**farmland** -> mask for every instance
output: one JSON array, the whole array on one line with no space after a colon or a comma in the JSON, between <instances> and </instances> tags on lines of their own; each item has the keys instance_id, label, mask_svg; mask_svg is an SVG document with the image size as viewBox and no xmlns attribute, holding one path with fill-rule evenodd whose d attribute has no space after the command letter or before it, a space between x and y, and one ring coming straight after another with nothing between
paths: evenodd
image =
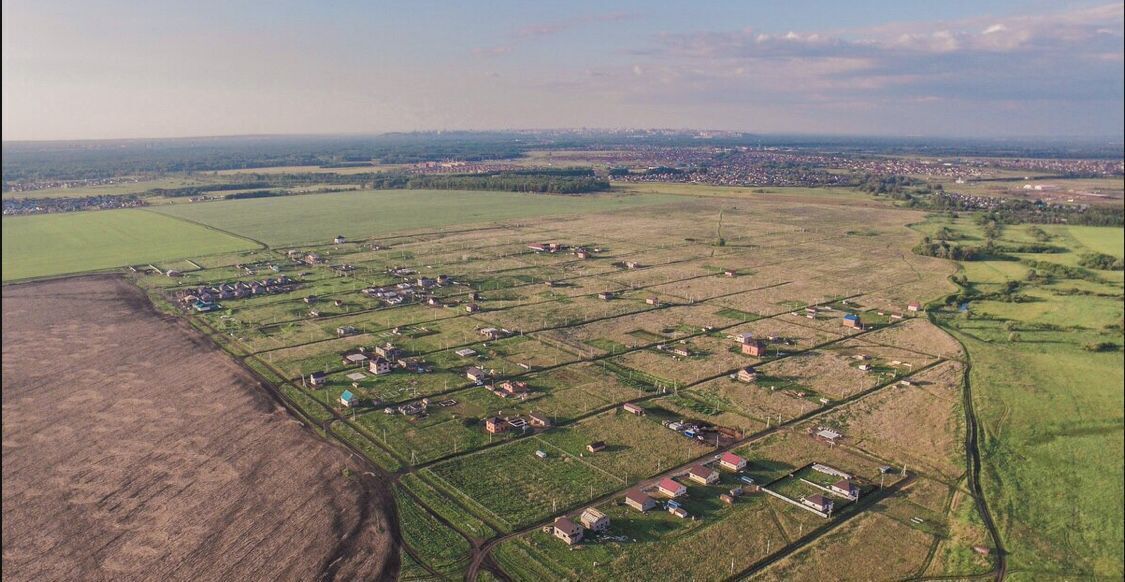
<instances>
[{"instance_id":1,"label":"farmland","mask_svg":"<svg viewBox=\"0 0 1125 582\"><path fill-rule=\"evenodd\" d=\"M770 189L766 192L642 183L608 194L577 197L454 191L369 191L171 205L139 215L220 234L207 226L263 243L152 259L159 269L183 269L179 278L146 269L125 274L162 310L181 316L273 387L293 414L321 434L348 448L390 485L403 533L403 575L457 577L501 573L512 579L620 579L694 567L700 580L745 575L774 579L875 570L885 577L986 576L1000 566L968 469L966 372L987 434L984 453L988 508L1007 513L1017 494L1003 477L989 483L988 471L1016 470L1005 456L1030 454L1007 439L1033 441L1038 449L1120 435L1112 353L1087 352L1082 345L1112 340L1119 271L1072 279L1042 278L1020 291L1041 301L1004 301L992 294L969 300L970 317L951 309L907 310L912 301L937 306L960 288L949 277L966 273L983 294L1002 289L1008 276L1026 278L1029 256L961 265L908 252L920 237L944 226L962 229L967 241L984 233L969 219L947 221L851 191ZM991 425L1005 400L999 369L1048 365L1044 354L1060 341L1073 342L1074 367L1053 369L1060 387L1079 366L1101 367L1108 378L1069 398L1092 423L1025 431ZM608 533L592 535L574 550L542 528L563 514L575 518L587 507L597 507L612 520ZM1082 252L1112 247L1115 235L1074 227L1043 227L1065 250L1049 257L1073 268ZM858 499L835 497L839 511L818 514L798 505L839 480L809 468L819 462L847 473L863 490ZM719 468L717 484L702 484L686 475L697 463L718 469L717 457L728 450L748 460L745 469ZM682 518L669 513L655 487L666 476L686 486ZM1033 571L1079 558L1026 553L1010 559ZM662 503L643 514L622 503L626 490L646 490ZM1115 535L1110 531L1070 540L1086 560ZM1008 528L1046 527L1046 518L1015 509ZM1117 563L1100 555L1083 572L1112 574ZM723 560L699 565L699 556L716 547L730 547ZM1005 235L1013 245L1032 236L1024 226L1009 226ZM1111 465L1081 456L1105 475L1114 475ZM1085 513L1110 499L1081 501ZM742 341L762 341L761 351L748 352ZM1026 419L1009 409L1003 423ZM1010 333L1046 342L1006 340ZM736 500L719 498L745 485ZM1038 540L1051 549L1050 528ZM714 235L721 214L723 241ZM1031 502L1049 514L1049 502ZM1015 312L1025 323L1007 324Z\"/></svg>"},{"instance_id":2,"label":"farmland","mask_svg":"<svg viewBox=\"0 0 1125 582\"><path fill-rule=\"evenodd\" d=\"M669 202L677 199L664 196L617 196L605 195L579 198L509 193L410 190L406 191L364 191L239 201L228 201L195 205L177 205L160 208L161 212L188 219L274 245L290 245L330 240L345 226L346 234L356 238L382 235L397 231L427 229L547 216L601 212Z\"/></svg>"},{"instance_id":3,"label":"farmland","mask_svg":"<svg viewBox=\"0 0 1125 582\"><path fill-rule=\"evenodd\" d=\"M122 210L3 218L3 281L99 270L128 265L255 248L255 243L200 226L138 210Z\"/></svg>"},{"instance_id":4,"label":"farmland","mask_svg":"<svg viewBox=\"0 0 1125 582\"><path fill-rule=\"evenodd\" d=\"M1092 576L1121 576L1121 557L1108 550L1125 538L1122 528L1120 468L1118 460L1125 450L1120 412L1123 405L1121 357L1122 285L1119 271L1051 271L1051 265L1073 265L1073 256L1091 251L1121 254L1121 229L1051 225L1037 230L1062 252L1018 254L1014 257L962 263L965 288L970 290L963 311L944 311L939 319L967 349L972 365L970 376L983 432L984 486L998 512L1013 566L1029 574L1066 568ZM944 226L953 230L966 241L983 238L978 226L969 220L936 217L918 227L923 230ZM1034 232L1024 226L1008 226L999 234L1000 245L1029 240ZM1022 299L1013 299L1004 293L1014 282ZM1070 526L1077 518L1090 526L1077 529ZM1089 348L1101 344L1115 347L1099 352Z\"/></svg>"}]
</instances>

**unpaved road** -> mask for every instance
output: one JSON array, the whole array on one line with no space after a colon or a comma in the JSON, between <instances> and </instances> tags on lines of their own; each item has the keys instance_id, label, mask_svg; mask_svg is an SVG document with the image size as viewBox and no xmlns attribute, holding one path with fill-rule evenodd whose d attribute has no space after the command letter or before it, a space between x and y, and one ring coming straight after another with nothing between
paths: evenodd
<instances>
[{"instance_id":1,"label":"unpaved road","mask_svg":"<svg viewBox=\"0 0 1125 582\"><path fill-rule=\"evenodd\" d=\"M399 570L398 545L384 484L369 476L340 449L322 441L283 412L248 373L183 322L156 313L139 290L114 276L89 276L3 287L2 434L2 567L4 580L88 580L127 579L194 580L393 579Z\"/></svg>"}]
</instances>

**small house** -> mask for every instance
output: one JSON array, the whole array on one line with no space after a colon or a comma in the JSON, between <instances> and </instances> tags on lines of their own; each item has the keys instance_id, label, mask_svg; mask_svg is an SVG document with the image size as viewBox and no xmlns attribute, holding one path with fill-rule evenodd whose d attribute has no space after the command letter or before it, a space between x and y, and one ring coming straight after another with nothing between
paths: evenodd
<instances>
[{"instance_id":1,"label":"small house","mask_svg":"<svg viewBox=\"0 0 1125 582\"><path fill-rule=\"evenodd\" d=\"M352 392L348 390L344 390L340 396L340 402L343 406L348 407L352 407L358 405L359 399Z\"/></svg>"},{"instance_id":2,"label":"small house","mask_svg":"<svg viewBox=\"0 0 1125 582\"><path fill-rule=\"evenodd\" d=\"M544 412L532 412L528 414L529 422L533 427L547 428L551 426L550 418Z\"/></svg>"},{"instance_id":3,"label":"small house","mask_svg":"<svg viewBox=\"0 0 1125 582\"><path fill-rule=\"evenodd\" d=\"M736 276L736 272L733 270L724 270L724 275L729 278L732 278Z\"/></svg>"},{"instance_id":4,"label":"small house","mask_svg":"<svg viewBox=\"0 0 1125 582\"><path fill-rule=\"evenodd\" d=\"M725 452L720 456L719 464L724 468L734 471L740 471L747 466L747 461L740 456L730 452Z\"/></svg>"},{"instance_id":5,"label":"small house","mask_svg":"<svg viewBox=\"0 0 1125 582\"><path fill-rule=\"evenodd\" d=\"M569 545L575 544L581 541L583 537L584 531L583 527L566 517L560 517L555 520L553 528L553 535Z\"/></svg>"},{"instance_id":6,"label":"small house","mask_svg":"<svg viewBox=\"0 0 1125 582\"><path fill-rule=\"evenodd\" d=\"M841 479L828 487L833 492L853 500L858 498L859 494L859 488L849 480L845 479Z\"/></svg>"},{"instance_id":7,"label":"small house","mask_svg":"<svg viewBox=\"0 0 1125 582\"><path fill-rule=\"evenodd\" d=\"M303 298L303 302L307 304L313 304L317 303L320 299L316 296L314 295L310 295Z\"/></svg>"},{"instance_id":8,"label":"small house","mask_svg":"<svg viewBox=\"0 0 1125 582\"><path fill-rule=\"evenodd\" d=\"M669 507L668 511L673 515L679 518L684 519L688 518L689 516L688 512L681 507L677 506L675 507Z\"/></svg>"},{"instance_id":9,"label":"small house","mask_svg":"<svg viewBox=\"0 0 1125 582\"><path fill-rule=\"evenodd\" d=\"M588 251L584 250L579 250L575 253L578 259L589 259L590 255Z\"/></svg>"},{"instance_id":10,"label":"small house","mask_svg":"<svg viewBox=\"0 0 1125 582\"><path fill-rule=\"evenodd\" d=\"M653 498L638 489L635 489L628 492L625 497L625 504L641 512L646 512L654 508L658 504Z\"/></svg>"},{"instance_id":11,"label":"small house","mask_svg":"<svg viewBox=\"0 0 1125 582\"><path fill-rule=\"evenodd\" d=\"M664 478L657 484L657 490L662 494L672 498L677 498L687 493L687 487L671 478Z\"/></svg>"},{"instance_id":12,"label":"small house","mask_svg":"<svg viewBox=\"0 0 1125 582\"><path fill-rule=\"evenodd\" d=\"M544 459L548 458L548 453L545 451L540 449L535 452L535 456L540 459Z\"/></svg>"},{"instance_id":13,"label":"small house","mask_svg":"<svg viewBox=\"0 0 1125 582\"><path fill-rule=\"evenodd\" d=\"M603 441L595 441L588 444L586 448L588 452L593 453L603 451L606 447L606 443Z\"/></svg>"},{"instance_id":14,"label":"small house","mask_svg":"<svg viewBox=\"0 0 1125 582\"><path fill-rule=\"evenodd\" d=\"M672 353L677 356L682 357L689 357L693 354L688 348L679 346L672 349Z\"/></svg>"},{"instance_id":15,"label":"small house","mask_svg":"<svg viewBox=\"0 0 1125 582\"><path fill-rule=\"evenodd\" d=\"M606 301L610 300L614 298L614 293L607 291L598 293L597 297L602 300Z\"/></svg>"},{"instance_id":16,"label":"small house","mask_svg":"<svg viewBox=\"0 0 1125 582\"><path fill-rule=\"evenodd\" d=\"M494 416L485 420L485 427L486 431L491 434L499 434L507 431L510 426L505 420Z\"/></svg>"},{"instance_id":17,"label":"small house","mask_svg":"<svg viewBox=\"0 0 1125 582\"><path fill-rule=\"evenodd\" d=\"M918 312L922 310L922 305L918 302L912 302L908 304L907 308L909 312Z\"/></svg>"},{"instance_id":18,"label":"small house","mask_svg":"<svg viewBox=\"0 0 1125 582\"><path fill-rule=\"evenodd\" d=\"M646 298L646 304L651 305L658 305L660 304L660 300L656 297L650 297Z\"/></svg>"},{"instance_id":19,"label":"small house","mask_svg":"<svg viewBox=\"0 0 1125 582\"><path fill-rule=\"evenodd\" d=\"M610 521L608 517L602 512L594 508L588 508L583 511L579 517L579 522L585 529L598 532L603 532L609 529Z\"/></svg>"},{"instance_id":20,"label":"small house","mask_svg":"<svg viewBox=\"0 0 1125 582\"><path fill-rule=\"evenodd\" d=\"M750 340L752 341L741 343L741 351L744 355L748 355L754 357L762 357L766 356L766 346L763 342L756 340Z\"/></svg>"},{"instance_id":21,"label":"small house","mask_svg":"<svg viewBox=\"0 0 1125 582\"><path fill-rule=\"evenodd\" d=\"M855 314L846 314L843 319L843 325L850 328L862 330L864 328L861 320L859 316Z\"/></svg>"},{"instance_id":22,"label":"small house","mask_svg":"<svg viewBox=\"0 0 1125 582\"><path fill-rule=\"evenodd\" d=\"M817 494L806 498L801 498L801 503L813 509L822 513L831 513L833 506L833 501L830 499L822 495Z\"/></svg>"},{"instance_id":23,"label":"small house","mask_svg":"<svg viewBox=\"0 0 1125 582\"><path fill-rule=\"evenodd\" d=\"M626 268L632 270L640 268L641 265L637 262L633 261L626 261L625 264Z\"/></svg>"},{"instance_id":24,"label":"small house","mask_svg":"<svg viewBox=\"0 0 1125 582\"><path fill-rule=\"evenodd\" d=\"M508 380L499 384L498 389L506 395L518 395L527 393L529 389L528 383L514 380Z\"/></svg>"},{"instance_id":25,"label":"small house","mask_svg":"<svg viewBox=\"0 0 1125 582\"><path fill-rule=\"evenodd\" d=\"M469 313L476 313L480 311L480 306L475 303L469 303L465 305L465 311Z\"/></svg>"},{"instance_id":26,"label":"small house","mask_svg":"<svg viewBox=\"0 0 1125 582\"><path fill-rule=\"evenodd\" d=\"M342 244L347 242L346 237L343 235L337 235L333 240L334 245L335 244Z\"/></svg>"},{"instance_id":27,"label":"small house","mask_svg":"<svg viewBox=\"0 0 1125 582\"><path fill-rule=\"evenodd\" d=\"M380 346L375 346L373 350L377 355L391 361L399 359L402 357L402 351L391 343L387 343Z\"/></svg>"},{"instance_id":28,"label":"small house","mask_svg":"<svg viewBox=\"0 0 1125 582\"><path fill-rule=\"evenodd\" d=\"M625 403L622 407L625 411L639 416L645 416L645 410L639 406L635 404L631 403Z\"/></svg>"},{"instance_id":29,"label":"small house","mask_svg":"<svg viewBox=\"0 0 1125 582\"><path fill-rule=\"evenodd\" d=\"M308 378L308 383L313 386L319 386L324 384L327 380L327 374L324 372L318 371L310 374Z\"/></svg>"},{"instance_id":30,"label":"small house","mask_svg":"<svg viewBox=\"0 0 1125 582\"><path fill-rule=\"evenodd\" d=\"M719 481L719 476L718 472L705 465L700 464L696 464L689 469L688 476L691 480L704 485L711 485Z\"/></svg>"},{"instance_id":31,"label":"small house","mask_svg":"<svg viewBox=\"0 0 1125 582\"><path fill-rule=\"evenodd\" d=\"M740 369L737 375L738 380L744 382L751 383L755 382L757 377L757 373L753 367L745 367L747 368Z\"/></svg>"},{"instance_id":32,"label":"small house","mask_svg":"<svg viewBox=\"0 0 1125 582\"><path fill-rule=\"evenodd\" d=\"M379 375L390 373L393 369L390 361L380 357L375 358L370 360L368 368L372 374Z\"/></svg>"},{"instance_id":33,"label":"small house","mask_svg":"<svg viewBox=\"0 0 1125 582\"><path fill-rule=\"evenodd\" d=\"M740 333L733 336L736 342L743 344L747 344L755 340L752 333Z\"/></svg>"},{"instance_id":34,"label":"small house","mask_svg":"<svg viewBox=\"0 0 1125 582\"><path fill-rule=\"evenodd\" d=\"M485 381L488 377L486 373L482 370L476 367L471 367L466 370L466 376L469 380L477 383L481 383Z\"/></svg>"},{"instance_id":35,"label":"small house","mask_svg":"<svg viewBox=\"0 0 1125 582\"><path fill-rule=\"evenodd\" d=\"M352 335L357 333L357 329L353 326L341 326L336 329L337 337L342 337Z\"/></svg>"}]
</instances>

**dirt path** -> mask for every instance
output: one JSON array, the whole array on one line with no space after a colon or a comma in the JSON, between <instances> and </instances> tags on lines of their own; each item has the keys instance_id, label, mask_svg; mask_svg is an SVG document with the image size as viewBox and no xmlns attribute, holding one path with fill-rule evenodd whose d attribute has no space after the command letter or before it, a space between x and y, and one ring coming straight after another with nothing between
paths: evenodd
<instances>
[{"instance_id":1,"label":"dirt path","mask_svg":"<svg viewBox=\"0 0 1125 582\"><path fill-rule=\"evenodd\" d=\"M246 371L182 321L158 314L139 290L115 276L90 276L3 287L3 572L6 580L55 579L245 579L395 579L399 566L397 531L387 485L344 451L320 439L285 413Z\"/></svg>"}]
</instances>

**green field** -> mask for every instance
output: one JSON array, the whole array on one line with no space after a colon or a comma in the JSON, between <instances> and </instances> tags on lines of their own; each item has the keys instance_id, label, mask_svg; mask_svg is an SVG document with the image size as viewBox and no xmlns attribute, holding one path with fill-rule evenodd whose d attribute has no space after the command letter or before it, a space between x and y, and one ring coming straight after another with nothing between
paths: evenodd
<instances>
[{"instance_id":1,"label":"green field","mask_svg":"<svg viewBox=\"0 0 1125 582\"><path fill-rule=\"evenodd\" d=\"M1119 578L1122 574L1121 547L1125 539L1121 459L1125 452L1125 431L1121 342L1122 305L1120 277L1111 272L1097 271L1103 283L1057 277L1028 281L1029 264L1008 260L962 262L969 286L981 293L994 293L1010 282L1019 282L1022 302L999 298L971 301L969 314L942 313L941 320L966 346L972 362L971 380L977 415L982 425L982 485L1006 544L1013 578L1032 579L1050 573ZM1120 255L1123 229L1043 225L1052 245L1066 247L1066 253L1020 254L1020 258L1069 265L1080 253L1098 251ZM940 218L919 227L922 231L940 224L974 238L977 228L966 220ZM1027 239L1028 226L1006 226L997 243L1015 243ZM1097 343L1116 344L1117 349L1097 353L1086 348Z\"/></svg>"},{"instance_id":2,"label":"green field","mask_svg":"<svg viewBox=\"0 0 1125 582\"><path fill-rule=\"evenodd\" d=\"M601 212L678 201L678 197L657 195L594 195L572 196L500 192L416 190L392 190L388 191L365 191L176 205L159 208L161 212L193 220L273 245L293 245L303 243L329 241L338 234L359 238L392 232L547 216Z\"/></svg>"},{"instance_id":3,"label":"green field","mask_svg":"<svg viewBox=\"0 0 1125 582\"><path fill-rule=\"evenodd\" d=\"M5 281L91 271L129 265L256 248L252 242L179 220L142 210L118 210L3 218L3 246L2 277Z\"/></svg>"}]
</instances>

